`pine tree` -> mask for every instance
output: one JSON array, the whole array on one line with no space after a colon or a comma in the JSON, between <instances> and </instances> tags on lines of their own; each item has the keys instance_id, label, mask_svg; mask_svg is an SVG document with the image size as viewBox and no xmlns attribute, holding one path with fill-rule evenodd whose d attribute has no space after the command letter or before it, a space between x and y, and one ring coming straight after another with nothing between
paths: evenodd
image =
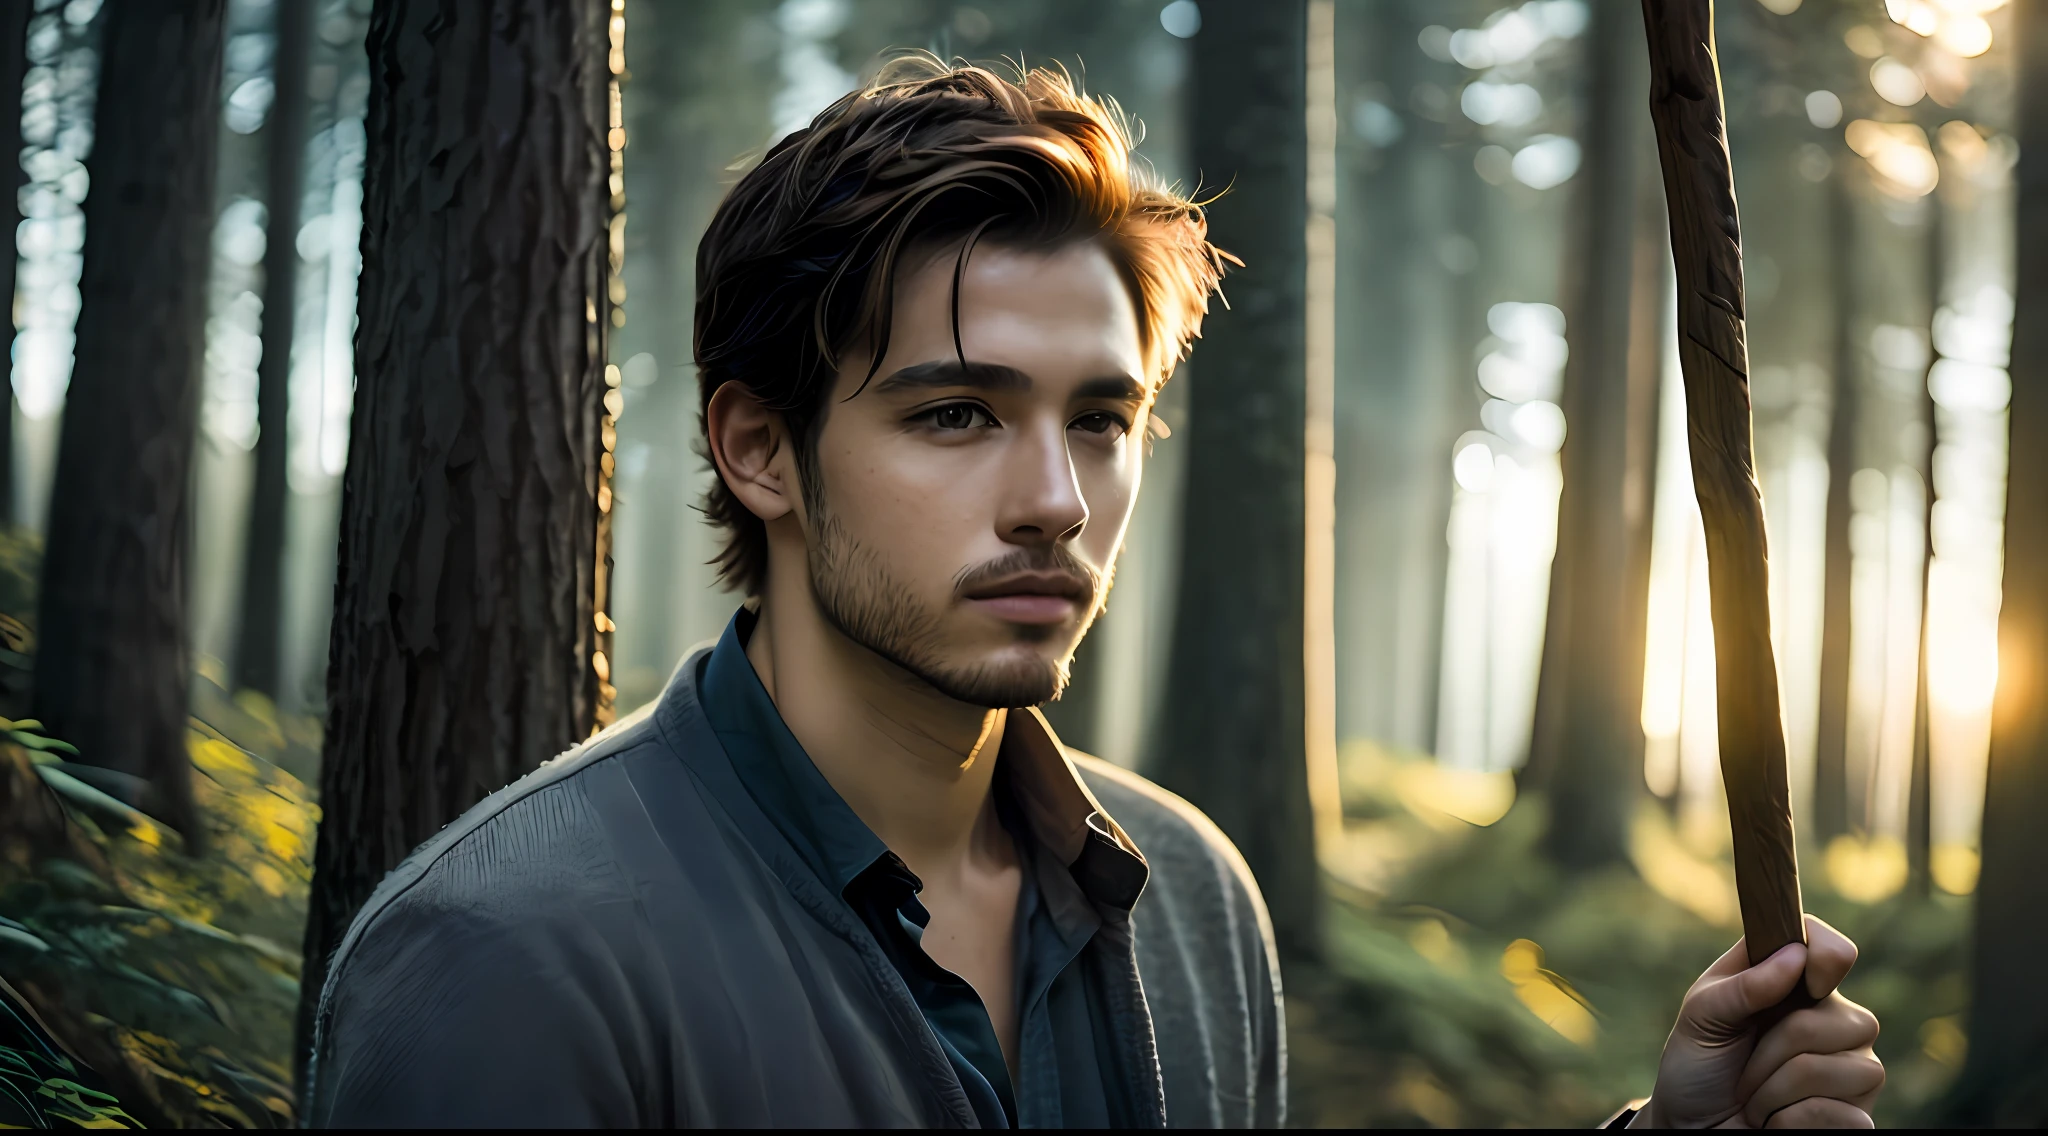
<instances>
[{"instance_id":1,"label":"pine tree","mask_svg":"<svg viewBox=\"0 0 2048 1136\"><path fill-rule=\"evenodd\" d=\"M267 216L263 292L262 354L258 366L258 433L244 559L242 608L235 661L238 685L278 697L281 674L281 633L287 480L289 383L297 291L298 257L296 241L300 226L308 110L307 76L313 0L276 0L276 46L272 67L275 96L267 127Z\"/></svg>"},{"instance_id":2,"label":"pine tree","mask_svg":"<svg viewBox=\"0 0 2048 1136\"><path fill-rule=\"evenodd\" d=\"M1206 190L1230 186L1210 207L1210 238L1247 262L1225 282L1231 306L1209 318L1192 365L1200 374L1190 388L1189 456L1178 597L1165 709L1149 770L1162 783L1204 810L1239 847L1264 891L1283 950L1299 954L1317 949L1319 885L1306 748L1304 540L1307 400L1306 305L1307 269L1306 4L1301 0L1264 0L1255 4L1204 5L1202 26L1192 42L1192 165L1203 172Z\"/></svg>"},{"instance_id":3,"label":"pine tree","mask_svg":"<svg viewBox=\"0 0 2048 1136\"><path fill-rule=\"evenodd\" d=\"M0 155L19 155L22 148L20 124L28 26L34 15L34 0L7 0L0 4ZM12 519L13 476L12 389L4 401L9 412L0 417L0 521ZM20 219L19 192L29 181L17 157L8 176L0 180L7 188L8 198L0 207L6 230L14 232ZM16 261L11 245L5 254L0 254L0 295L14 296Z\"/></svg>"},{"instance_id":4,"label":"pine tree","mask_svg":"<svg viewBox=\"0 0 2048 1136\"><path fill-rule=\"evenodd\" d=\"M81 761L146 781L137 798L185 834L190 848L200 844L186 758L188 476L194 447L214 199L224 0L164 0L160 3L114 5L106 14L95 147L87 163L93 189L86 201L80 317L47 531L33 705L48 729L79 747Z\"/></svg>"},{"instance_id":5,"label":"pine tree","mask_svg":"<svg viewBox=\"0 0 2048 1136\"><path fill-rule=\"evenodd\" d=\"M2048 574L2040 571L2048 556L2048 432L2048 15L2032 5L2018 5L2012 13L2019 75L2020 156L2017 168L2017 244L2005 560L1999 634L1999 664L1982 835L1982 868L1977 894L1968 1066L1953 1095L1954 1119L1962 1124L2035 1127L2048 1123L2048 1099L2042 1095L2041 1071L2048 1066L2048 975L2040 961L2048 943L2048 828L2040 820L2048 811Z\"/></svg>"},{"instance_id":6,"label":"pine tree","mask_svg":"<svg viewBox=\"0 0 2048 1136\"><path fill-rule=\"evenodd\" d=\"M321 783L322 812L306 936L298 1053L305 1055L327 958L370 891L408 852L475 802L591 734L611 693L604 644L602 519L611 506L607 475L617 396L606 387L609 131L608 7L600 0L508 0L407 3L378 0L367 36L370 76L356 395L344 494Z\"/></svg>"},{"instance_id":7,"label":"pine tree","mask_svg":"<svg viewBox=\"0 0 2048 1136\"><path fill-rule=\"evenodd\" d=\"M1569 431L1561 453L1563 483L1531 760L1525 782L1546 790L1553 810L1545 847L1563 863L1580 868L1625 859L1631 806L1636 799L1641 758L1642 612L1647 600L1649 462L1630 452L1655 435L1657 371L1639 347L1655 333L1634 318L1640 291L1662 292L1662 280L1649 281L1636 253L1643 240L1637 207L1647 136L1647 81L1640 10L1631 0L1600 0L1594 5L1587 61L1585 168L1576 180L1574 261L1566 295L1569 354L1562 398Z\"/></svg>"}]
</instances>

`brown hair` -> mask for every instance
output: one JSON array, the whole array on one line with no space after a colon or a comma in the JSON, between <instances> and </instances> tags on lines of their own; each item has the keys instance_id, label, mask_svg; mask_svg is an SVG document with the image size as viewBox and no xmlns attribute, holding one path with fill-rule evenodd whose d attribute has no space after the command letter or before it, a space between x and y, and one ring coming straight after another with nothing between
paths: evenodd
<instances>
[{"instance_id":1,"label":"brown hair","mask_svg":"<svg viewBox=\"0 0 2048 1136\"><path fill-rule=\"evenodd\" d=\"M714 216L698 252L695 342L702 410L723 383L737 381L766 406L785 415L808 482L817 430L844 351L865 345L877 368L888 346L895 274L916 251L958 243L962 260L978 240L1018 247L1101 239L1130 286L1155 383L1164 381L1190 349L1228 256L1208 243L1203 209L1132 160L1130 129L1115 102L1080 93L1064 70L1035 68L1011 80L979 66L949 66L923 52L890 60L873 83L842 98L773 147L729 192ZM708 491L703 511L728 536L715 562L723 583L756 595L766 583L766 527L739 502L721 478Z\"/></svg>"}]
</instances>

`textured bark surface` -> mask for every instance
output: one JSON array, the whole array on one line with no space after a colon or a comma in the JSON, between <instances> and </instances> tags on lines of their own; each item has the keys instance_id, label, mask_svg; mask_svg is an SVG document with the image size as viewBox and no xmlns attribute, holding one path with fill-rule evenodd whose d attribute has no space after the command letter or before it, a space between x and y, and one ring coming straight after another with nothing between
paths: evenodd
<instances>
[{"instance_id":1,"label":"textured bark surface","mask_svg":"<svg viewBox=\"0 0 2048 1136\"><path fill-rule=\"evenodd\" d=\"M1626 859L1632 806L1640 789L1642 662L1629 640L1635 603L1634 586L1647 559L1648 512L1629 498L1645 489L1631 483L1631 446L1655 431L1656 369L1634 347L1639 140L1645 131L1642 97L1647 85L1640 16L1632 0L1595 0L1591 25L1584 171L1575 184L1576 256L1566 294L1568 357L1562 400L1569 431L1561 455L1564 480L1530 763L1524 783L1546 791L1552 810L1545 848L1563 864L1584 868Z\"/></svg>"},{"instance_id":2,"label":"textured bark surface","mask_svg":"<svg viewBox=\"0 0 2048 1136\"><path fill-rule=\"evenodd\" d=\"M1300 0L1205 6L1203 30L1193 40L1193 166L1203 172L1203 193L1230 187L1210 208L1211 240L1247 261L1225 284L1231 310L1217 310L1205 327L1191 378L1189 424L1172 442L1190 447L1176 619L1162 718L1149 773L1205 811L1241 849L1264 892L1282 948L1295 954L1316 950L1318 877L1308 783L1304 697L1305 320L1306 248L1305 4Z\"/></svg>"},{"instance_id":3,"label":"textured bark surface","mask_svg":"<svg viewBox=\"0 0 2048 1136\"><path fill-rule=\"evenodd\" d=\"M265 128L268 149L266 250L264 262L262 352L258 366L258 434L245 549L241 615L235 661L238 685L278 697L281 674L281 617L287 481L289 380L298 268L296 240L300 228L308 105L306 86L313 0L277 0L273 109Z\"/></svg>"},{"instance_id":4,"label":"textured bark surface","mask_svg":"<svg viewBox=\"0 0 2048 1136\"><path fill-rule=\"evenodd\" d=\"M608 132L607 5L600 0L513 0L380 3L367 32L370 73L356 396L344 493L315 872L306 935L300 1054L329 953L374 885L415 846L480 798L590 735L609 667L598 646L599 520L610 501L600 464L613 430L606 413Z\"/></svg>"},{"instance_id":5,"label":"textured bark surface","mask_svg":"<svg viewBox=\"0 0 2048 1136\"><path fill-rule=\"evenodd\" d=\"M1977 896L1968 1066L1951 1099L1958 1123L2032 1128L2048 1124L2048 970L2041 965L2048 948L2048 800L2048 570L2048 351L2048 14L2035 4L2021 4L2013 12L2021 84L2014 337L2011 356L2010 451L1997 685L1982 836L1983 861Z\"/></svg>"},{"instance_id":6,"label":"textured bark surface","mask_svg":"<svg viewBox=\"0 0 2048 1136\"><path fill-rule=\"evenodd\" d=\"M1644 0L1651 69L1651 111L1658 139L1678 285L1677 314L1692 469L1706 540L1715 652L1721 765L1731 816L1736 881L1749 957L1758 962L1788 943L1805 941L1776 672L1770 636L1767 553L1762 503L1754 472L1739 225L1714 46L1712 0Z\"/></svg>"},{"instance_id":7,"label":"textured bark surface","mask_svg":"<svg viewBox=\"0 0 2048 1136\"><path fill-rule=\"evenodd\" d=\"M214 196L224 0L113 5L106 15L95 145L87 165L93 188L83 207L86 228L76 349L49 512L41 591L34 707L52 733L77 744L83 761L148 779L164 818L196 842L186 747L188 477L195 437Z\"/></svg>"}]
</instances>

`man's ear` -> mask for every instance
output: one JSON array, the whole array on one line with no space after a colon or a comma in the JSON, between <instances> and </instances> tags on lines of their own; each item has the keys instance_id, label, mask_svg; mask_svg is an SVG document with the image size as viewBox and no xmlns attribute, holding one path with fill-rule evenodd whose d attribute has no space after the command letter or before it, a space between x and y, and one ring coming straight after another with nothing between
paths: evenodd
<instances>
[{"instance_id":1,"label":"man's ear","mask_svg":"<svg viewBox=\"0 0 2048 1136\"><path fill-rule=\"evenodd\" d=\"M727 381L715 391L706 409L706 430L711 456L724 483L747 509L766 523L791 513L799 505L793 443L782 415L764 406L739 381Z\"/></svg>"}]
</instances>

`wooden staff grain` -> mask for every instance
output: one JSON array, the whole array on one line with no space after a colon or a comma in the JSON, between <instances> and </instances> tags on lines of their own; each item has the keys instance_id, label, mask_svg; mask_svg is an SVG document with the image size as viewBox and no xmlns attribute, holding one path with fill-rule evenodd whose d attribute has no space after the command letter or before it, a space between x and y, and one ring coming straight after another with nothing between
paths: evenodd
<instances>
[{"instance_id":1,"label":"wooden staff grain","mask_svg":"<svg viewBox=\"0 0 2048 1136\"><path fill-rule=\"evenodd\" d=\"M1754 471L1739 222L1726 137L1710 0L1643 0L1651 66L1650 107L1658 141L1677 282L1678 345L1685 392L1691 465L1706 540L1716 661L1720 757L1731 817L1735 872L1748 953L1753 964L1804 935L1777 681L1770 632L1767 549L1761 498Z\"/></svg>"}]
</instances>

